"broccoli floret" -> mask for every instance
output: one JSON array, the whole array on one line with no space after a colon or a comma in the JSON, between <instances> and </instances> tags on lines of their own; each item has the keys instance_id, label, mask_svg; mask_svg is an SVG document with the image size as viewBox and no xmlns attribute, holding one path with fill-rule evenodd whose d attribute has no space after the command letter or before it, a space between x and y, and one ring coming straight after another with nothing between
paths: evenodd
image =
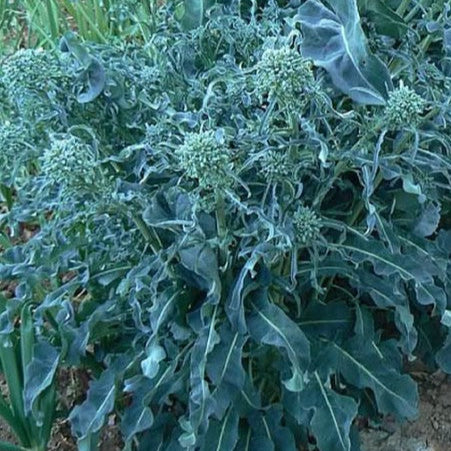
<instances>
[{"instance_id":1,"label":"broccoli floret","mask_svg":"<svg viewBox=\"0 0 451 451\"><path fill-rule=\"evenodd\" d=\"M216 138L215 131L207 131L205 132L188 134L183 145L176 150L176 156L178 157L180 166L185 172L188 177L197 180L200 188L208 190L220 191L231 183L230 173L232 166L230 155L228 148Z\"/></svg>"},{"instance_id":2,"label":"broccoli floret","mask_svg":"<svg viewBox=\"0 0 451 451\"><path fill-rule=\"evenodd\" d=\"M292 173L293 169L293 166L289 160L286 153L278 151L270 150L264 154L264 155L260 160L261 172L268 181L275 182L282 181L288 179Z\"/></svg>"},{"instance_id":3,"label":"broccoli floret","mask_svg":"<svg viewBox=\"0 0 451 451\"><path fill-rule=\"evenodd\" d=\"M257 66L256 79L256 89L259 96L262 97L266 95L270 98L274 98L281 104L291 107L299 107L305 104L307 91L314 86L314 77L311 62L305 59L295 50L288 47L278 49L268 49L264 52L260 61Z\"/></svg>"},{"instance_id":4,"label":"broccoli floret","mask_svg":"<svg viewBox=\"0 0 451 451\"><path fill-rule=\"evenodd\" d=\"M414 91L408 87L403 85L391 92L384 111L383 118L388 127L393 130L399 129L410 126L416 126L420 121L425 105L425 101Z\"/></svg>"},{"instance_id":5,"label":"broccoli floret","mask_svg":"<svg viewBox=\"0 0 451 451\"><path fill-rule=\"evenodd\" d=\"M46 92L59 86L65 77L57 59L51 54L42 50L30 49L21 49L5 60L2 69L2 82L8 87L10 94L13 98L19 93L24 91L35 91Z\"/></svg>"},{"instance_id":6,"label":"broccoli floret","mask_svg":"<svg viewBox=\"0 0 451 451\"><path fill-rule=\"evenodd\" d=\"M317 215L311 208L302 206L295 213L293 219L293 223L295 231L296 238L298 242L305 245L309 245L313 240L317 238L320 233L321 225L321 220Z\"/></svg>"},{"instance_id":7,"label":"broccoli floret","mask_svg":"<svg viewBox=\"0 0 451 451\"><path fill-rule=\"evenodd\" d=\"M19 167L26 157L31 147L29 142L30 136L29 130L19 123L14 123L6 122L0 126L0 180L4 182L10 179L13 171Z\"/></svg>"},{"instance_id":8,"label":"broccoli floret","mask_svg":"<svg viewBox=\"0 0 451 451\"><path fill-rule=\"evenodd\" d=\"M87 144L79 138L69 134L65 134L52 137L51 144L45 151L42 157L42 172L48 182L52 185L60 185L65 191L69 191L73 194L79 193L81 194L92 189L96 189L103 180L100 173L95 153L91 145Z\"/></svg>"}]
</instances>

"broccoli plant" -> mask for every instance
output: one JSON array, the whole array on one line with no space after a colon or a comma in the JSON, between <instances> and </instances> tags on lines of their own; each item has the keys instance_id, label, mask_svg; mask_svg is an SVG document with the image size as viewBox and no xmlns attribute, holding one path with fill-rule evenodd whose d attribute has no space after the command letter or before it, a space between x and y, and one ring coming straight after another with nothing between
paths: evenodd
<instances>
[{"instance_id":1,"label":"broccoli plant","mask_svg":"<svg viewBox=\"0 0 451 451\"><path fill-rule=\"evenodd\" d=\"M363 2L306 2L231 2L200 10L162 5L154 35L143 45L137 43L103 44L81 43L72 32L64 36L57 51L21 51L10 57L1 77L5 87L15 71L34 74L10 83L30 104L11 94L8 121L2 124L1 156L22 175L11 182L0 223L6 232L0 262L0 277L10 288L10 302L0 317L0 336L10 334L23 306L33 303L33 323L38 342L49 348L58 366L85 368L91 379L84 401L66 413L80 449L97 449L101 428L114 412L127 450L172 449L202 450L281 449L358 450L358 421L362 416L378 423L385 414L401 420L416 417L418 397L415 382L404 370L404 361L420 359L431 368L451 373L450 290L451 138L449 132L449 47L444 14L429 11L438 26L425 28L421 10L391 12L387 17ZM53 377L53 366L41 369L38 388ZM23 224L33 225L35 234L25 239L19 234ZM36 73L35 58L49 77ZM13 157L26 154L25 167ZM34 131L29 141L24 130Z\"/></svg>"}]
</instances>

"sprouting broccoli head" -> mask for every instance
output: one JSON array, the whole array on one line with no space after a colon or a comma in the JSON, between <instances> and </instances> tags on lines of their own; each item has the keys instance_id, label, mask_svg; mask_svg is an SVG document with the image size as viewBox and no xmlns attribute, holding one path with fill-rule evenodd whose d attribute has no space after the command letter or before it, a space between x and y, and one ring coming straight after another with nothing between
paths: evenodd
<instances>
[{"instance_id":1,"label":"sprouting broccoli head","mask_svg":"<svg viewBox=\"0 0 451 451\"><path fill-rule=\"evenodd\" d=\"M0 125L0 180L4 182L11 177L13 171L23 162L32 146L28 141L30 134L28 129L27 129L20 123L6 122Z\"/></svg>"},{"instance_id":2,"label":"sprouting broccoli head","mask_svg":"<svg viewBox=\"0 0 451 451\"><path fill-rule=\"evenodd\" d=\"M415 91L408 87L401 84L400 87L391 92L383 113L383 117L384 121L390 129L395 130L418 125L421 119L421 115L425 107L425 102L423 98L418 95Z\"/></svg>"},{"instance_id":3,"label":"sprouting broccoli head","mask_svg":"<svg viewBox=\"0 0 451 451\"><path fill-rule=\"evenodd\" d=\"M279 103L291 107L297 107L301 106L306 102L306 92L314 86L314 77L311 62L300 55L296 50L289 47L284 47L280 49L268 49L264 52L260 61L257 65L256 80L256 87L258 95L262 97L267 95L270 99L273 98Z\"/></svg>"},{"instance_id":4,"label":"sprouting broccoli head","mask_svg":"<svg viewBox=\"0 0 451 451\"><path fill-rule=\"evenodd\" d=\"M301 206L295 213L293 217L293 223L295 231L296 240L304 245L309 245L320 233L321 225L321 221L317 214L309 207Z\"/></svg>"},{"instance_id":5,"label":"sprouting broccoli head","mask_svg":"<svg viewBox=\"0 0 451 451\"><path fill-rule=\"evenodd\" d=\"M261 172L268 181L273 182L279 182L284 180L289 179L293 171L293 165L290 161L286 153L281 151L269 150L264 155L260 160L260 167Z\"/></svg>"},{"instance_id":6,"label":"sprouting broccoli head","mask_svg":"<svg viewBox=\"0 0 451 451\"><path fill-rule=\"evenodd\" d=\"M215 191L220 191L231 183L231 179L230 174L232 167L231 159L229 150L225 144L216 135L214 131L210 130L204 132L187 134L184 143L175 151L178 158L180 167L189 178L197 180L200 188Z\"/></svg>"},{"instance_id":7,"label":"sprouting broccoli head","mask_svg":"<svg viewBox=\"0 0 451 451\"><path fill-rule=\"evenodd\" d=\"M95 152L90 144L88 144L81 139L70 134L52 136L50 145L45 151L42 157L42 172L48 182L52 185L57 185L73 194L79 193L81 194L91 190L96 190L102 180Z\"/></svg>"},{"instance_id":8,"label":"sprouting broccoli head","mask_svg":"<svg viewBox=\"0 0 451 451\"><path fill-rule=\"evenodd\" d=\"M2 82L8 87L10 94L13 98L22 91L33 91L46 92L55 88L64 80L65 76L57 58L52 54L43 50L35 49L21 49L6 59L2 67Z\"/></svg>"}]
</instances>

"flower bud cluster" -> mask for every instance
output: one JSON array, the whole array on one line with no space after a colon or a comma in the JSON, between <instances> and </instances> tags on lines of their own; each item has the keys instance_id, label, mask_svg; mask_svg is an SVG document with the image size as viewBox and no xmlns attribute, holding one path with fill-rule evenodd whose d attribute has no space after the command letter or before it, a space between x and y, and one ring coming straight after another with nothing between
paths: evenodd
<instances>
[{"instance_id":1,"label":"flower bud cluster","mask_svg":"<svg viewBox=\"0 0 451 451\"><path fill-rule=\"evenodd\" d=\"M52 87L56 87L65 77L57 59L51 54L42 50L32 49L21 49L6 59L2 67L2 81L8 88L12 97L14 97L20 92L24 90L46 92Z\"/></svg>"},{"instance_id":2,"label":"flower bud cluster","mask_svg":"<svg viewBox=\"0 0 451 451\"><path fill-rule=\"evenodd\" d=\"M311 208L302 206L295 213L293 219L293 223L297 240L302 244L309 245L320 234L321 224L321 220L317 215Z\"/></svg>"},{"instance_id":3,"label":"flower bud cluster","mask_svg":"<svg viewBox=\"0 0 451 451\"><path fill-rule=\"evenodd\" d=\"M3 180L8 177L13 169L16 162L21 160L27 150L26 138L29 133L22 125L7 122L0 125L0 180Z\"/></svg>"},{"instance_id":4,"label":"flower bud cluster","mask_svg":"<svg viewBox=\"0 0 451 451\"><path fill-rule=\"evenodd\" d=\"M293 171L293 166L290 162L285 152L278 151L272 150L268 150L260 160L260 171L267 180L271 182L279 182L285 180L289 178Z\"/></svg>"},{"instance_id":5,"label":"flower bud cluster","mask_svg":"<svg viewBox=\"0 0 451 451\"><path fill-rule=\"evenodd\" d=\"M314 77L311 62L305 59L294 49L288 47L284 47L280 49L267 49L263 54L261 60L257 65L256 80L256 88L257 92L260 97L267 96L274 98L280 103L292 107L301 106L305 103L307 91L314 86Z\"/></svg>"},{"instance_id":6,"label":"flower bud cluster","mask_svg":"<svg viewBox=\"0 0 451 451\"><path fill-rule=\"evenodd\" d=\"M421 119L421 115L425 106L425 101L413 90L406 86L401 86L390 93L383 115L384 121L390 129L394 130L406 127L418 125Z\"/></svg>"},{"instance_id":7,"label":"flower bud cluster","mask_svg":"<svg viewBox=\"0 0 451 451\"><path fill-rule=\"evenodd\" d=\"M42 171L48 181L52 184L61 186L65 189L75 193L78 190L85 191L98 185L101 179L95 154L91 146L79 138L69 134L53 137L50 145L45 151L42 158Z\"/></svg>"},{"instance_id":8,"label":"flower bud cluster","mask_svg":"<svg viewBox=\"0 0 451 451\"><path fill-rule=\"evenodd\" d=\"M232 166L229 149L218 139L214 131L205 131L207 132L193 133L187 135L183 144L176 151L180 166L185 172L188 177L197 180L201 189L219 191L229 185L231 181L230 173Z\"/></svg>"}]
</instances>

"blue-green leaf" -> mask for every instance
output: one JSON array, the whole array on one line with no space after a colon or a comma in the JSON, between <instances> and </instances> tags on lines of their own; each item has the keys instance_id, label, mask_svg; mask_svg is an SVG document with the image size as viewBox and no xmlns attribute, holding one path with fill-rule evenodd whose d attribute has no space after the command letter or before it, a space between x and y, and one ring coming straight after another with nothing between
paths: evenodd
<instances>
[{"instance_id":1,"label":"blue-green leaf","mask_svg":"<svg viewBox=\"0 0 451 451\"><path fill-rule=\"evenodd\" d=\"M329 3L330 9L318 0L308 0L299 9L297 18L301 24L304 37L301 47L304 56L313 60L315 64L326 69L336 87L356 101L365 104L384 105L388 96L388 90L392 88L392 82L387 68L376 56L372 55L368 49L366 39L360 24L360 19L355 0L337 0Z\"/></svg>"},{"instance_id":2,"label":"blue-green leaf","mask_svg":"<svg viewBox=\"0 0 451 451\"><path fill-rule=\"evenodd\" d=\"M113 410L116 391L115 371L110 369L103 372L98 380L91 382L90 387L88 391L87 398L82 404L75 407L70 414L69 418L72 425L72 433L76 436L78 440L84 440L91 435L97 433L103 426L106 416Z\"/></svg>"},{"instance_id":3,"label":"blue-green leaf","mask_svg":"<svg viewBox=\"0 0 451 451\"><path fill-rule=\"evenodd\" d=\"M446 340L441 349L437 352L436 356L436 360L441 369L445 372L451 375L451 328L447 336Z\"/></svg>"},{"instance_id":4,"label":"blue-green leaf","mask_svg":"<svg viewBox=\"0 0 451 451\"><path fill-rule=\"evenodd\" d=\"M49 412L40 412L38 400L43 391L53 383L60 356L58 350L49 343L45 341L38 341L33 347L33 356L31 362L26 366L24 385L24 404L26 413L32 412L38 423L39 424L43 422L44 416L49 414Z\"/></svg>"},{"instance_id":5,"label":"blue-green leaf","mask_svg":"<svg viewBox=\"0 0 451 451\"><path fill-rule=\"evenodd\" d=\"M248 327L252 338L258 342L282 348L286 351L292 367L292 378L283 382L290 391L300 391L303 387L303 375L310 362L310 345L308 340L302 331L295 322L290 319L280 308L268 302L265 292L261 291L254 295L250 304L252 311L247 318Z\"/></svg>"},{"instance_id":6,"label":"blue-green leaf","mask_svg":"<svg viewBox=\"0 0 451 451\"><path fill-rule=\"evenodd\" d=\"M359 388L369 388L373 391L379 411L385 414L394 414L399 418L413 418L417 415L418 394L415 382L407 375L401 375L392 366L390 359L385 358L381 350L372 342L363 341L359 336L349 340L346 345L341 345L334 343L332 347L332 360L331 364L336 363L339 370L348 382Z\"/></svg>"},{"instance_id":7,"label":"blue-green leaf","mask_svg":"<svg viewBox=\"0 0 451 451\"><path fill-rule=\"evenodd\" d=\"M231 406L221 421L214 420L210 420L208 428L201 451L227 451L234 450L238 440L238 427L239 417L235 409Z\"/></svg>"},{"instance_id":8,"label":"blue-green leaf","mask_svg":"<svg viewBox=\"0 0 451 451\"><path fill-rule=\"evenodd\" d=\"M184 6L184 14L181 22L185 29L191 29L196 28L200 26L204 23L205 15L208 8L214 4L214 0L184 0L183 4Z\"/></svg>"},{"instance_id":9,"label":"blue-green leaf","mask_svg":"<svg viewBox=\"0 0 451 451\"><path fill-rule=\"evenodd\" d=\"M340 334L350 331L353 323L353 319L351 309L343 302L334 302L326 304L319 302L311 302L303 312L299 324L302 330L308 335L313 337L320 336L326 337L331 339Z\"/></svg>"},{"instance_id":10,"label":"blue-green leaf","mask_svg":"<svg viewBox=\"0 0 451 451\"><path fill-rule=\"evenodd\" d=\"M146 358L141 361L141 368L144 375L150 379L153 379L157 374L159 370L159 365L162 360L166 358L166 353L164 348L158 344L156 340L152 340L152 342L146 346Z\"/></svg>"},{"instance_id":11,"label":"blue-green leaf","mask_svg":"<svg viewBox=\"0 0 451 451\"><path fill-rule=\"evenodd\" d=\"M403 18L394 11L382 0L357 0L360 12L368 17L375 26L377 31L382 34L398 39L402 38L405 35L409 28Z\"/></svg>"},{"instance_id":12,"label":"blue-green leaf","mask_svg":"<svg viewBox=\"0 0 451 451\"><path fill-rule=\"evenodd\" d=\"M216 345L220 342L219 334L215 331L217 306L209 321L201 330L191 352L190 373L190 412L189 419L184 418L180 420L185 431L179 441L184 447L189 446L192 441L197 442L198 436L198 431L201 426L205 428L209 415L214 411L213 399L211 395L209 387L205 379L205 375L208 356Z\"/></svg>"},{"instance_id":13,"label":"blue-green leaf","mask_svg":"<svg viewBox=\"0 0 451 451\"><path fill-rule=\"evenodd\" d=\"M351 451L350 429L352 422L357 414L357 404L352 398L338 394L322 382L317 372L315 372L313 378L304 391L300 394L302 403L306 408L313 409L314 413L310 423L311 430L317 441L318 447L322 451Z\"/></svg>"},{"instance_id":14,"label":"blue-green leaf","mask_svg":"<svg viewBox=\"0 0 451 451\"><path fill-rule=\"evenodd\" d=\"M201 244L198 244L179 250L180 261L182 266L191 273L193 280L195 280L199 288L208 292L209 295L214 303L219 301L221 286L219 275L217 255L215 253L208 245Z\"/></svg>"},{"instance_id":15,"label":"blue-green leaf","mask_svg":"<svg viewBox=\"0 0 451 451\"><path fill-rule=\"evenodd\" d=\"M414 234L421 237L427 237L431 235L435 232L438 227L441 217L441 207L432 203L428 203L418 218L413 230Z\"/></svg>"},{"instance_id":16,"label":"blue-green leaf","mask_svg":"<svg viewBox=\"0 0 451 451\"><path fill-rule=\"evenodd\" d=\"M246 340L246 337L236 332L232 332L226 322L219 331L220 343L214 347L209 356L207 366L207 372L212 382L217 386L223 383L231 384L239 389L243 387L245 379L245 373L241 363L243 346Z\"/></svg>"},{"instance_id":17,"label":"blue-green leaf","mask_svg":"<svg viewBox=\"0 0 451 451\"><path fill-rule=\"evenodd\" d=\"M443 289L435 285L433 277L439 274L438 269L432 264L423 260L419 255L417 260L413 251L408 255L404 255L400 253L390 253L381 242L374 239L353 238L342 244L333 245L344 257L358 264L369 260L372 264L376 273L381 276L390 276L395 274L403 280L408 281L414 281L418 304L426 305L433 304L439 313L443 312L446 306L446 296Z\"/></svg>"}]
</instances>

